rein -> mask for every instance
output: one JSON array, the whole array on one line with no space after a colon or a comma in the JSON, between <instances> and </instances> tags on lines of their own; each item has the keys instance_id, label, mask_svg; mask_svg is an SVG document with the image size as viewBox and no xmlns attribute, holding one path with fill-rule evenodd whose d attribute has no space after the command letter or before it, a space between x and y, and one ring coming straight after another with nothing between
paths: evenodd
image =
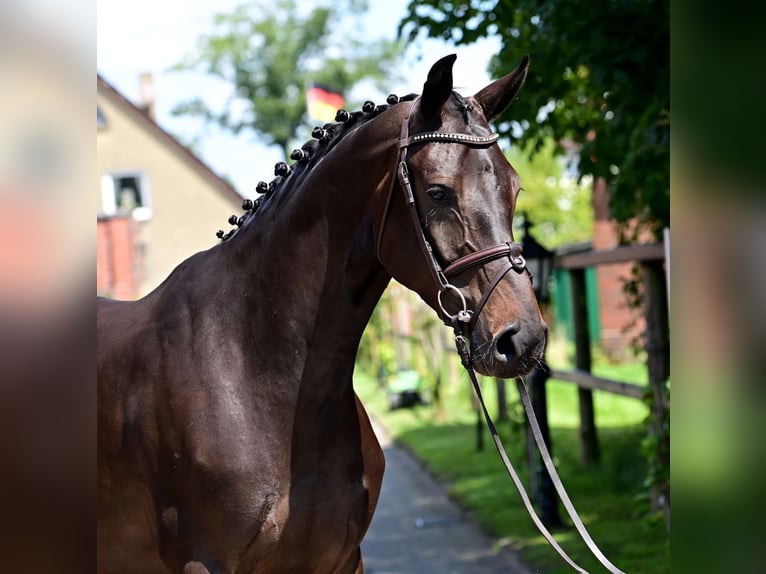
<instances>
[{"instance_id":1,"label":"rein","mask_svg":"<svg viewBox=\"0 0 766 574\"><path fill-rule=\"evenodd\" d=\"M409 131L410 116L419 98L413 101L403 121L399 142L399 157L396 170L396 177L392 177L377 238L376 246L378 258L382 265L381 252L382 240L394 187L398 180L415 227L419 245L427 261L437 289L437 300L442 312L454 329L456 349L469 376L497 450L533 522L547 541L572 568L582 574L589 573L573 561L559 545L538 516L521 481L506 452L497 430L485 404L478 379L475 372L467 338L470 334L481 311L499 283L511 269L518 273L526 271L532 281L532 276L521 253L521 246L513 241L483 249L459 258L442 269L425 235L417 209L407 167L407 150L410 145L434 142L457 143L474 147L485 147L495 144L499 137L496 133L486 136L447 132L425 132L410 136ZM516 383L534 439L556 490L569 516L587 547L605 568L613 574L626 574L607 559L592 539L575 509L559 477L544 440L524 380L517 376ZM449 283L449 279L467 270L484 265L489 262L507 257L509 261L495 274L474 310L470 310L460 289ZM441 297L448 292L456 294L461 301L462 309L455 314L450 314L445 307Z\"/></svg>"},{"instance_id":2,"label":"rein","mask_svg":"<svg viewBox=\"0 0 766 574\"><path fill-rule=\"evenodd\" d=\"M454 326L456 347L462 363L468 374L479 402L494 443L507 471L513 482L531 519L547 541L572 568L582 574L589 574L586 570L573 561L559 545L537 515L522 482L508 457L501 439L486 406L473 365L466 337L462 333L462 325L455 321ZM515 380L535 442L557 493L580 536L591 552L606 569L613 574L626 574L607 559L593 540L583 523L568 495L557 472L541 432L524 379L518 376Z\"/></svg>"}]
</instances>

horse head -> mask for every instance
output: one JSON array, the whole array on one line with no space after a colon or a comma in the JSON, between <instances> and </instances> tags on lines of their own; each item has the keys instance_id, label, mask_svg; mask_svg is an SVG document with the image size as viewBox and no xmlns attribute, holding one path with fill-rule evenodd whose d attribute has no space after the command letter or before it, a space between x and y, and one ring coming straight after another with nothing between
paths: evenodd
<instances>
[{"instance_id":1,"label":"horse head","mask_svg":"<svg viewBox=\"0 0 766 574\"><path fill-rule=\"evenodd\" d=\"M529 67L527 56L517 69L466 98L453 91L452 67L456 56L442 58L431 68L421 96L413 101L399 104L405 108L399 143L400 152L396 170L380 195L375 228L379 260L395 279L417 292L445 321L470 340L473 367L482 374L508 378L527 373L541 361L546 340L547 327L541 315L519 245L513 239L512 223L521 180L498 146L489 122L505 110L521 88Z\"/></svg>"}]
</instances>

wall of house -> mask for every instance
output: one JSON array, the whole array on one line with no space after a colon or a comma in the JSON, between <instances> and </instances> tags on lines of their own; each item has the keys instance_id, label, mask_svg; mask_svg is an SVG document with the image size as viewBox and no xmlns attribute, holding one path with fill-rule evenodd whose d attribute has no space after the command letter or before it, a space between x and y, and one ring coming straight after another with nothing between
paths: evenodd
<instances>
[{"instance_id":1,"label":"wall of house","mask_svg":"<svg viewBox=\"0 0 766 574\"><path fill-rule=\"evenodd\" d=\"M241 201L218 189L176 149L161 138L150 128L133 117L108 95L99 91L97 102L107 124L98 131L97 139L99 180L95 182L96 213L103 213L104 209L101 190L101 177L105 174L135 171L145 174L151 201L151 216L139 224L139 240L142 247L143 275L139 294L144 295L159 285L178 264L196 252L209 248L219 241L215 236L215 231L220 228L228 229L227 219L230 213L241 212Z\"/></svg>"},{"instance_id":2,"label":"wall of house","mask_svg":"<svg viewBox=\"0 0 766 574\"><path fill-rule=\"evenodd\" d=\"M598 286L600 337L602 349L609 358L617 360L630 356L632 352L632 343L643 331L645 324L640 310L631 308L624 287L627 280L631 278L633 264L630 263L599 265L596 270ZM594 227L593 250L601 250L618 246L618 239L614 222L609 219L608 196L608 187L604 179L595 179L593 188Z\"/></svg>"}]
</instances>

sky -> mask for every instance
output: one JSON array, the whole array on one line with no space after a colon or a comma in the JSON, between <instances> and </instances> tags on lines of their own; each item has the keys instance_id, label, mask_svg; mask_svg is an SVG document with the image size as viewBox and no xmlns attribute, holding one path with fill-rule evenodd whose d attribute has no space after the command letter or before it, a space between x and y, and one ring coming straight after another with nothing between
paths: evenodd
<instances>
[{"instance_id":1,"label":"sky","mask_svg":"<svg viewBox=\"0 0 766 574\"><path fill-rule=\"evenodd\" d=\"M149 72L154 75L156 120L161 126L184 142L197 141L195 152L217 173L230 179L243 196L252 197L258 181L272 178L274 163L282 159L280 150L260 144L251 134L229 135L211 126L202 131L198 121L171 116L170 111L179 102L198 96L209 102L224 100L228 91L220 82L201 74L175 73L167 71L193 50L197 38L209 29L214 14L229 11L243 0L197 0L192 2L176 0L98 0L97 21L97 63L99 73L131 101L139 102L139 74ZM405 80L392 86L389 91L400 94L420 92L430 66L443 56L454 52L459 56L452 71L456 87L463 94L470 95L488 83L490 79L486 71L491 56L497 51L498 43L492 40L485 40L467 47L456 48L442 41L429 39L408 47L403 63ZM405 13L407 0L370 0L370 11L365 18L365 32L370 38L383 37L394 38L397 25Z\"/></svg>"}]
</instances>

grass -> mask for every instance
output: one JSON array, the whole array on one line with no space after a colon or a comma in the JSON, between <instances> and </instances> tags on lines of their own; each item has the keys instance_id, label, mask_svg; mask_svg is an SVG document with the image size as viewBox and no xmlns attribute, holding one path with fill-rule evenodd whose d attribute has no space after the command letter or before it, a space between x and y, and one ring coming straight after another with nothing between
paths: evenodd
<instances>
[{"instance_id":1,"label":"grass","mask_svg":"<svg viewBox=\"0 0 766 574\"><path fill-rule=\"evenodd\" d=\"M594 397L602 460L597 468L584 468L579 457L577 390L573 384L551 380L547 388L549 416L555 463L569 494L597 545L612 562L629 574L662 574L670 572L669 550L663 524L643 519L647 508L641 501L645 464L640 452L640 442L644 435L642 423L648 411L640 401L596 391ZM444 390L441 408L429 407L389 411L386 394L372 378L358 371L355 380L356 390L370 413L387 428L397 442L411 450L437 478L448 485L449 492L489 534L518 551L525 562L542 573L557 574L571 571L537 531L527 514L485 429L484 451L477 451L476 414L471 405L469 383L464 373ZM506 422L498 426L510 458L522 478L529 479L524 434L518 422ZM558 541L573 559L593 574L605 571L591 555L572 526L555 532ZM597 374L631 382L641 382L645 375L640 365L608 366L595 370ZM497 412L494 383L485 379L483 389L490 413ZM518 400L514 385L508 382L509 401ZM559 514L569 524L562 506Z\"/></svg>"}]
</instances>

